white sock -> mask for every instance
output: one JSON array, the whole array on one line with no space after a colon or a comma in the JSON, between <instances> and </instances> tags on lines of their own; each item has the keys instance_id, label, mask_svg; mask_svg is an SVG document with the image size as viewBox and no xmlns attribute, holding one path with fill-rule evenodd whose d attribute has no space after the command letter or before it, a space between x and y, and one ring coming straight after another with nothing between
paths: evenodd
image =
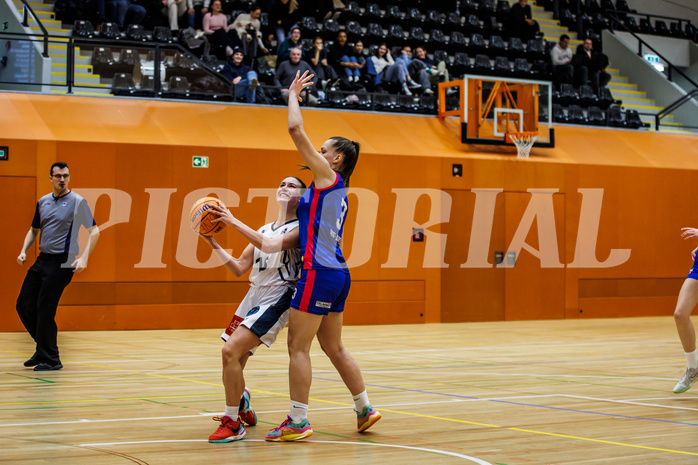
<instances>
[{"instance_id":1,"label":"white sock","mask_svg":"<svg viewBox=\"0 0 698 465\"><path fill-rule=\"evenodd\" d=\"M233 406L235 407L227 406L226 404L225 411L225 416L227 416L235 421L239 420L238 419L239 411L239 406Z\"/></svg>"},{"instance_id":2,"label":"white sock","mask_svg":"<svg viewBox=\"0 0 698 465\"><path fill-rule=\"evenodd\" d=\"M302 420L307 418L308 408L308 404L303 404L299 402L291 401L290 406L290 415L289 415L294 423L300 423Z\"/></svg>"},{"instance_id":3,"label":"white sock","mask_svg":"<svg viewBox=\"0 0 698 465\"><path fill-rule=\"evenodd\" d=\"M697 369L698 367L698 349L691 352L686 352L685 354L687 361L687 367L693 369Z\"/></svg>"},{"instance_id":4,"label":"white sock","mask_svg":"<svg viewBox=\"0 0 698 465\"><path fill-rule=\"evenodd\" d=\"M352 397L355 403L356 412L360 413L364 411L362 410L370 404L366 390L364 390L364 391L357 395Z\"/></svg>"}]
</instances>

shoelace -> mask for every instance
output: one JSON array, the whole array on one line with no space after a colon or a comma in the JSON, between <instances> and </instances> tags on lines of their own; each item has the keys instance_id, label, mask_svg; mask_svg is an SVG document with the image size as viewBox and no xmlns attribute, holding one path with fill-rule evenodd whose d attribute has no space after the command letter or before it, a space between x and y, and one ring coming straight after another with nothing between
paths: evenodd
<instances>
[{"instance_id":1,"label":"shoelace","mask_svg":"<svg viewBox=\"0 0 698 465\"><path fill-rule=\"evenodd\" d=\"M282 422L282 424L278 427L273 429L272 431L278 431L282 429L283 427L287 426L290 421L290 417L286 417L288 418Z\"/></svg>"}]
</instances>

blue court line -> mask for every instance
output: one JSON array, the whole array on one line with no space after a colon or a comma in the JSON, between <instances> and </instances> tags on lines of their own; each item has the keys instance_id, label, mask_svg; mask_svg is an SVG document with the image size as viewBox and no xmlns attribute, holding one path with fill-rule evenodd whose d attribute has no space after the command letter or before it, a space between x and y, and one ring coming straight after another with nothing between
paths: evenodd
<instances>
[{"instance_id":1,"label":"blue court line","mask_svg":"<svg viewBox=\"0 0 698 465\"><path fill-rule=\"evenodd\" d=\"M698 426L698 423L681 422L633 416L613 414L573 409L540 405L493 399L484 399L479 397L459 395L435 392L411 389L387 386L371 384L365 384L368 386L379 388L426 394L436 395L453 398L476 400L515 405L522 406L527 406L548 409L570 412L581 413L611 417L633 419L657 422L693 426ZM315 379L340 383L344 383L341 380L313 377Z\"/></svg>"}]
</instances>

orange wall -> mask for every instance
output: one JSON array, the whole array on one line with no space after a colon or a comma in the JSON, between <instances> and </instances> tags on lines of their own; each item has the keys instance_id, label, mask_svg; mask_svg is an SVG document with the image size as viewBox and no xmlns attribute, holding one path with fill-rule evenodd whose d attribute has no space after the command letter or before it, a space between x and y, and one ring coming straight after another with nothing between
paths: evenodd
<instances>
[{"instance_id":1,"label":"orange wall","mask_svg":"<svg viewBox=\"0 0 698 465\"><path fill-rule=\"evenodd\" d=\"M689 254L696 245L681 241L679 228L690 225L698 206L691 193L698 183L695 137L584 128L557 127L556 149L534 149L531 161L517 161L511 148L460 145L457 121L436 118L308 110L304 113L307 133L318 146L329 136L342 135L362 142L362 153L351 183L360 193L350 196L350 214L346 224L345 250L347 257L367 256L366 262L352 268L353 285L345 317L348 324L369 324L650 315L670 314L682 281L691 264ZM247 290L246 279L233 277L220 266L199 270L191 264L209 260L210 252L203 243L189 253L183 249L197 241L193 233L180 225L189 205L186 196L198 189L230 188L240 199L223 197L235 215L256 227L267 221L267 198L249 199L250 189L274 188L284 176L298 174L308 182L308 173L296 171L300 160L285 130L286 109L225 105L9 94L0 94L0 145L10 146L10 160L0 162L0 194L12 201L4 223L7 239L0 245L3 261L0 300L0 330L22 330L13 306L26 270L14 262L32 218L35 200L50 191L48 168L53 161L67 161L71 168L71 188L81 194L112 188L115 201L104 195L96 202L95 215L99 225L118 219L121 223L105 228L86 271L76 276L62 298L58 319L61 329L110 329L224 327ZM603 189L595 260L604 262L613 249L630 249L630 258L621 265L608 268L568 267L575 258L583 196L579 189ZM549 194L550 208L533 220L514 268L492 267L494 251L507 251L533 199L530 189L556 189ZM498 189L487 243L469 251L475 217L475 192L482 189ZM246 243L230 227L219 235L219 242L238 255ZM540 249L555 250L561 266L544 268L534 254ZM424 242L410 243L411 227L431 220ZM487 256L488 267L462 268L471 253ZM210 168L192 168L192 155L209 156ZM463 164L464 177L451 177L452 163ZM584 226L583 235L595 232Z\"/></svg>"}]
</instances>

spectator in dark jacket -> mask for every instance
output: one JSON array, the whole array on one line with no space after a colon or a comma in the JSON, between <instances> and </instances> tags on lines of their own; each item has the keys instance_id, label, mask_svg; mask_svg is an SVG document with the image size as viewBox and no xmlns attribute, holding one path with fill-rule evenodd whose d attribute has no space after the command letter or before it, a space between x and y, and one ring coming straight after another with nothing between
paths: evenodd
<instances>
[{"instance_id":1,"label":"spectator in dark jacket","mask_svg":"<svg viewBox=\"0 0 698 465\"><path fill-rule=\"evenodd\" d=\"M284 61L289 59L291 49L296 48L301 49L301 54L304 58L301 41L301 32L299 27L293 27L289 36L279 47L277 58L277 65Z\"/></svg>"},{"instance_id":2,"label":"spectator in dark jacket","mask_svg":"<svg viewBox=\"0 0 698 465\"><path fill-rule=\"evenodd\" d=\"M287 37L287 33L298 23L299 19L298 4L298 0L274 0L270 7L269 16L269 22L271 26L273 26L276 32L278 45L280 46Z\"/></svg>"},{"instance_id":3,"label":"spectator in dark jacket","mask_svg":"<svg viewBox=\"0 0 698 465\"><path fill-rule=\"evenodd\" d=\"M519 2L513 5L510 10L508 18L506 22L511 31L512 35L520 38L523 40L535 39L540 30L540 26L536 21L532 19L532 14L530 5L527 5L528 0L519 0Z\"/></svg>"},{"instance_id":4,"label":"spectator in dark jacket","mask_svg":"<svg viewBox=\"0 0 698 465\"><path fill-rule=\"evenodd\" d=\"M611 75L605 71L609 63L608 57L604 54L593 50L593 44L592 40L587 38L584 42L577 47L576 53L573 59L573 63L575 70L580 69L578 85L586 85L590 82L593 89L598 94L600 87L605 87L611 79Z\"/></svg>"},{"instance_id":5,"label":"spectator in dark jacket","mask_svg":"<svg viewBox=\"0 0 698 465\"><path fill-rule=\"evenodd\" d=\"M246 96L247 103L255 103L255 98L256 88L259 83L257 73L248 66L244 64L243 60L244 56L242 48L236 46L233 50L233 55L227 59L225 67L221 72L224 76L231 80L234 85L235 98Z\"/></svg>"},{"instance_id":6,"label":"spectator in dark jacket","mask_svg":"<svg viewBox=\"0 0 698 465\"><path fill-rule=\"evenodd\" d=\"M314 74L309 64L301 59L301 51L298 47L291 50L290 59L281 63L278 68L274 77L274 84L282 88L282 98L288 103L288 88L295 78L299 70L301 75L307 70L310 74ZM310 93L314 88L314 85L301 93L301 97L307 99L308 105L315 106L317 103L317 98Z\"/></svg>"}]
</instances>

